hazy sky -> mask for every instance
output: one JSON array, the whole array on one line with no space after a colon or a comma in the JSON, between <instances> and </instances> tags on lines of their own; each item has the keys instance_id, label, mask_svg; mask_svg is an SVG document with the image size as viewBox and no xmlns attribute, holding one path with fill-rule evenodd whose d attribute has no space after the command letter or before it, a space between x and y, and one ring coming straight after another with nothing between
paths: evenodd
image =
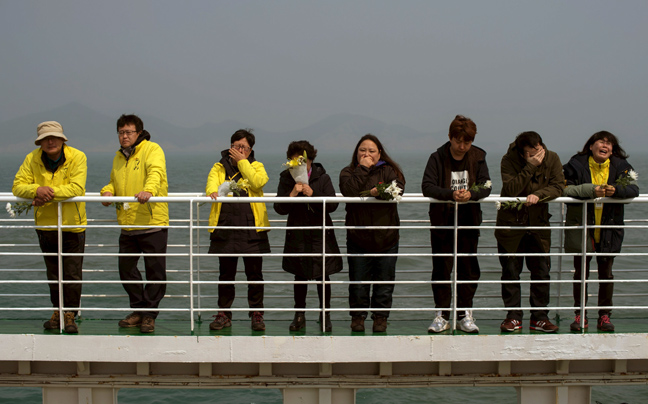
<instances>
[{"instance_id":1,"label":"hazy sky","mask_svg":"<svg viewBox=\"0 0 648 404\"><path fill-rule=\"evenodd\" d=\"M594 132L606 128L619 136L626 148L646 148L645 131L648 126L648 1L349 1L0 1L0 122L76 102L110 115L132 112L157 116L182 127L233 119L267 130L279 131L299 129L335 113L358 114L428 132L445 130L456 113L475 119L479 135L508 142L522 130L538 130L548 144L572 137L581 145Z\"/></svg>"}]
</instances>

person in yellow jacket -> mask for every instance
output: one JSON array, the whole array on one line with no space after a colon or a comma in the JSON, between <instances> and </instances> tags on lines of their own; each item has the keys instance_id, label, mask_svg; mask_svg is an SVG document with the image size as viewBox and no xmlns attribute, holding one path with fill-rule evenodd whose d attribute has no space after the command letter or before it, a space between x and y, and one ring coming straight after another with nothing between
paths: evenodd
<instances>
[{"instance_id":1,"label":"person in yellow jacket","mask_svg":"<svg viewBox=\"0 0 648 404\"><path fill-rule=\"evenodd\" d=\"M209 225L217 227L211 230L209 254L246 254L270 253L270 248L267 233L268 229L261 229L253 227L270 227L265 203L212 203ZM227 196L231 188L230 183L238 183L240 188L232 195L246 197L263 197L263 187L269 180L263 164L256 160L252 149L255 143L255 138L250 129L240 129L231 136L231 148L221 151L221 160L213 165L207 181L206 194L215 200L220 197ZM256 331L264 331L263 310L264 284L248 284L248 303L250 308L251 328ZM219 281L234 281L237 269L238 257L219 257ZM262 257L244 256L243 260L248 281L263 281L262 268ZM230 309L235 297L235 286L230 284L225 285L221 284L218 288L218 304L221 309ZM232 312L224 310L219 312L209 327L213 330L219 330L231 326ZM247 226L250 230L225 230L222 226Z\"/></svg>"},{"instance_id":2,"label":"person in yellow jacket","mask_svg":"<svg viewBox=\"0 0 648 404\"><path fill-rule=\"evenodd\" d=\"M36 226L56 226L58 222L58 203L68 198L85 195L85 189L87 173L87 161L84 152L66 145L67 138L64 134L61 124L55 121L47 121L38 125L35 143L39 147L27 155L15 177L12 189L13 194L18 197L32 199ZM82 286L80 282L63 285L64 327L66 333L78 333L78 328L74 320L80 303ZM62 253L83 253L85 245L85 227L62 228ZM63 202L62 207L62 226L83 226L87 225L85 202ZM42 253L58 253L58 228L36 228ZM82 277L83 256L63 256L63 280L81 281ZM58 281L58 256L44 256L49 281ZM60 329L60 312L56 310L50 319L43 324L45 329ZM50 297L53 307L59 308L59 284L49 283Z\"/></svg>"},{"instance_id":3,"label":"person in yellow jacket","mask_svg":"<svg viewBox=\"0 0 648 404\"><path fill-rule=\"evenodd\" d=\"M168 196L168 188L165 157L163 150L159 145L150 141L151 136L143 127L143 121L135 115L122 115L117 122L118 137L121 147L114 158L112 167L110 183L101 189L101 196L134 196L136 201L116 204L118 223L123 226L119 240L119 252L131 254L144 253L145 268L147 283L126 283L122 285L129 296L130 306L136 310L118 323L120 327L140 327L140 332L149 333L154 331L158 311L154 310L158 307L166 291L166 284L154 281L166 281L166 257L153 254L165 254L167 249L168 229L159 226L169 226L168 203L148 203L151 197ZM126 281L142 281L142 276L137 267L139 256L120 256L118 260L120 279ZM104 202L103 206L110 206L111 202Z\"/></svg>"}]
</instances>

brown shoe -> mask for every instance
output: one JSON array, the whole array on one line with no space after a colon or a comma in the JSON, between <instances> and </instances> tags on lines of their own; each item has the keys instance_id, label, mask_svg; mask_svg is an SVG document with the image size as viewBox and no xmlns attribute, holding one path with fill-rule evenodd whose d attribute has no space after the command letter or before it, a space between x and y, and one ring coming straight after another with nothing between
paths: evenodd
<instances>
[{"instance_id":1,"label":"brown shoe","mask_svg":"<svg viewBox=\"0 0 648 404\"><path fill-rule=\"evenodd\" d=\"M149 316L144 316L140 327L140 332L145 333L150 333L154 332L155 328L155 320L153 317Z\"/></svg>"},{"instance_id":2,"label":"brown shoe","mask_svg":"<svg viewBox=\"0 0 648 404\"><path fill-rule=\"evenodd\" d=\"M45 329L59 329L60 327L60 315L58 310L57 310L55 311L54 311L50 319L51 320L46 321L43 325Z\"/></svg>"},{"instance_id":3,"label":"brown shoe","mask_svg":"<svg viewBox=\"0 0 648 404\"><path fill-rule=\"evenodd\" d=\"M219 312L215 317L214 315L215 319L211 324L210 322L209 328L212 330L220 330L227 327L231 327L231 321L229 317L223 312Z\"/></svg>"},{"instance_id":4,"label":"brown shoe","mask_svg":"<svg viewBox=\"0 0 648 404\"><path fill-rule=\"evenodd\" d=\"M125 328L138 327L142 325L142 316L139 312L134 312L130 314L124 319L119 321L118 325L123 328Z\"/></svg>"},{"instance_id":5,"label":"brown shoe","mask_svg":"<svg viewBox=\"0 0 648 404\"><path fill-rule=\"evenodd\" d=\"M364 324L365 318L361 316L352 316L351 328L353 332L364 332L365 328Z\"/></svg>"},{"instance_id":6,"label":"brown shoe","mask_svg":"<svg viewBox=\"0 0 648 404\"><path fill-rule=\"evenodd\" d=\"M78 333L78 328L76 323L75 322L75 316L74 312L65 312L64 315L64 331L67 333Z\"/></svg>"},{"instance_id":7,"label":"brown shoe","mask_svg":"<svg viewBox=\"0 0 648 404\"><path fill-rule=\"evenodd\" d=\"M374 315L373 322L373 332L375 333L379 333L386 332L387 326L387 317L379 315Z\"/></svg>"},{"instance_id":8,"label":"brown shoe","mask_svg":"<svg viewBox=\"0 0 648 404\"><path fill-rule=\"evenodd\" d=\"M530 328L531 330L540 331L548 333L553 333L558 331L559 327L550 322L547 318L546 320L531 320L530 324Z\"/></svg>"},{"instance_id":9,"label":"brown shoe","mask_svg":"<svg viewBox=\"0 0 648 404\"><path fill-rule=\"evenodd\" d=\"M253 312L251 318L251 329L255 331L264 331L265 329L265 325L264 321L263 316L260 312Z\"/></svg>"}]
</instances>

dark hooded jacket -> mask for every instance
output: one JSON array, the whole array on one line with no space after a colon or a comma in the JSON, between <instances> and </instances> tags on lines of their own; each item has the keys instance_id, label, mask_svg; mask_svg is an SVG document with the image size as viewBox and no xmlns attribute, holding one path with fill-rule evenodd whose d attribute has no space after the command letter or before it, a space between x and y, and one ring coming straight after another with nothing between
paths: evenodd
<instances>
[{"instance_id":1,"label":"dark hooded jacket","mask_svg":"<svg viewBox=\"0 0 648 404\"><path fill-rule=\"evenodd\" d=\"M509 146L507 153L503 157L501 163L501 173L503 184L501 197L518 197L523 198L533 194L543 201L528 207L523 205L521 209L506 209L502 208L498 210L496 225L501 226L550 226L549 220L550 216L548 203L543 203L561 196L564 188L564 178L560 160L557 153L547 150L545 144L541 144L546 152L543 162L537 167L526 161L513 142ZM551 230L514 230L496 229L495 236L499 244L503 246L507 252L516 252L519 244L524 235L528 233L539 237L545 251L549 253L551 236Z\"/></svg>"},{"instance_id":2,"label":"dark hooded jacket","mask_svg":"<svg viewBox=\"0 0 648 404\"><path fill-rule=\"evenodd\" d=\"M453 201L453 191L450 187L452 166L451 161L450 142L448 142L430 155L422 180L422 191L424 196L447 201ZM468 189L476 184L483 184L490 180L488 169L485 159L486 151L472 145L465 156L469 179ZM429 207L430 222L432 226L454 226L454 203L431 203ZM460 204L458 214L458 221L460 226L476 226L482 224L482 217L481 204ZM471 193L470 200L475 201L490 196L491 188L485 188Z\"/></svg>"},{"instance_id":3,"label":"dark hooded jacket","mask_svg":"<svg viewBox=\"0 0 648 404\"><path fill-rule=\"evenodd\" d=\"M585 195L576 193L576 188L585 184L591 184L592 180L589 165L589 154L585 155L576 154L563 167L566 183L565 195L581 199L592 199L594 195ZM608 183L616 188L613 198L631 198L639 196L639 189L635 182L625 186L615 184L619 178L627 175L629 171L634 169L625 159L611 155L609 168ZM600 252L620 253L624 235L624 228L602 228L600 238ZM624 225L624 205L617 203L604 203L601 221L601 225ZM565 252L581 253L582 231L577 229L565 230ZM582 219L582 204L567 204L566 225L570 226L581 225ZM587 219L588 225L595 225L594 203L587 203ZM594 229L589 229L588 251L593 251L594 238L593 237Z\"/></svg>"},{"instance_id":4,"label":"dark hooded jacket","mask_svg":"<svg viewBox=\"0 0 648 404\"><path fill-rule=\"evenodd\" d=\"M376 165L368 168L361 165L354 167L345 167L340 174L340 189L342 194L347 197L359 197L363 191L369 191L381 182L390 183L395 180L404 193L405 181L400 179L393 167L381 161ZM350 226L400 226L397 203L347 203L345 225ZM368 252L383 252L397 245L399 241L399 229L383 229L373 230L347 229L347 240Z\"/></svg>"},{"instance_id":5,"label":"dark hooded jacket","mask_svg":"<svg viewBox=\"0 0 648 404\"><path fill-rule=\"evenodd\" d=\"M274 210L281 215L288 215L287 222L287 227L306 226L322 226L322 203L274 203ZM322 252L322 229L292 230L288 229L286 233L284 248L284 253L291 253L316 254ZM300 257L283 257L282 268L286 271L306 279L313 279L322 277L322 258L314 256L302 256ZM308 184L312 188L314 197L335 196L335 191L330 178L321 164L312 162L312 169ZM277 193L278 198L289 196L295 185L295 181L289 171L285 170L281 173ZM326 276L342 271L342 257L327 256L326 261ZM326 253L340 254L340 252L333 229L328 229L326 233ZM326 203L326 226L333 226L330 214L338 208L338 203ZM306 198L301 192L297 198Z\"/></svg>"}]
</instances>

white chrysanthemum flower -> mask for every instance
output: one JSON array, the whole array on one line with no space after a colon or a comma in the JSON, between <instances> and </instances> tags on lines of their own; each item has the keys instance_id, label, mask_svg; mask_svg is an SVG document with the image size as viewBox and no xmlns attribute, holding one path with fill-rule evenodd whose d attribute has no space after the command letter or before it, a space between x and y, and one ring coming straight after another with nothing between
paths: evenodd
<instances>
[{"instance_id":1,"label":"white chrysanthemum flower","mask_svg":"<svg viewBox=\"0 0 648 404\"><path fill-rule=\"evenodd\" d=\"M501 206L501 202L497 201L495 203L496 210L500 210Z\"/></svg>"},{"instance_id":2,"label":"white chrysanthemum flower","mask_svg":"<svg viewBox=\"0 0 648 404\"><path fill-rule=\"evenodd\" d=\"M402 200L402 196L401 195L397 193L398 194L393 195L393 199L397 202L400 202Z\"/></svg>"},{"instance_id":3,"label":"white chrysanthemum flower","mask_svg":"<svg viewBox=\"0 0 648 404\"><path fill-rule=\"evenodd\" d=\"M630 170L628 174L628 175L631 179L636 181L638 178L638 173L636 171L632 170Z\"/></svg>"},{"instance_id":4,"label":"white chrysanthemum flower","mask_svg":"<svg viewBox=\"0 0 648 404\"><path fill-rule=\"evenodd\" d=\"M493 181L489 180L485 182L484 186L488 189L492 188L492 182Z\"/></svg>"},{"instance_id":5,"label":"white chrysanthemum flower","mask_svg":"<svg viewBox=\"0 0 648 404\"><path fill-rule=\"evenodd\" d=\"M13 212L12 211L12 207L11 203L7 203L6 206L6 211L9 213Z\"/></svg>"},{"instance_id":6,"label":"white chrysanthemum flower","mask_svg":"<svg viewBox=\"0 0 648 404\"><path fill-rule=\"evenodd\" d=\"M128 202L124 202L123 205L123 209L125 210L129 210L130 208L130 206Z\"/></svg>"},{"instance_id":7,"label":"white chrysanthemum flower","mask_svg":"<svg viewBox=\"0 0 648 404\"><path fill-rule=\"evenodd\" d=\"M11 219L12 217L12 219L16 217L16 212L14 210L10 210L9 213Z\"/></svg>"}]
</instances>

